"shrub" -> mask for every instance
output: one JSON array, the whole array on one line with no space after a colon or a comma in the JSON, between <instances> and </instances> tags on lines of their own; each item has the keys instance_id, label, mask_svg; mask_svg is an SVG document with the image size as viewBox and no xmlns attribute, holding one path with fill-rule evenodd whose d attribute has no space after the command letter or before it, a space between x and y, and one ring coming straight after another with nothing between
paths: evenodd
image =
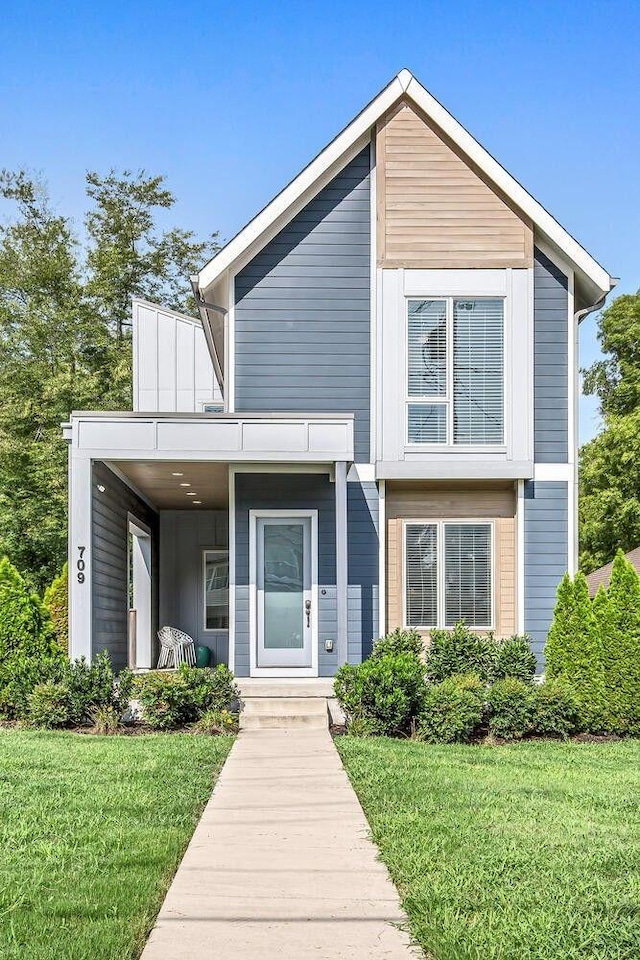
<instances>
[{"instance_id":1,"label":"shrub","mask_svg":"<svg viewBox=\"0 0 640 960\"><path fill-rule=\"evenodd\" d=\"M408 653L420 658L424 652L425 646L422 636L416 630L397 628L394 631L376 640L373 645L372 657L380 657L390 655L394 656L403 653Z\"/></svg>"},{"instance_id":2,"label":"shrub","mask_svg":"<svg viewBox=\"0 0 640 960\"><path fill-rule=\"evenodd\" d=\"M93 711L91 720L96 733L103 735L111 735L117 733L121 726L120 718L121 714L119 709L112 705L105 705L99 707Z\"/></svg>"},{"instance_id":3,"label":"shrub","mask_svg":"<svg viewBox=\"0 0 640 960\"><path fill-rule=\"evenodd\" d=\"M512 678L497 680L490 689L488 695L489 731L495 736L510 740L515 739L520 739L530 730L532 720L535 694L532 686L518 679Z\"/></svg>"},{"instance_id":4,"label":"shrub","mask_svg":"<svg viewBox=\"0 0 640 960\"><path fill-rule=\"evenodd\" d=\"M214 670L181 666L177 672L153 672L135 678L133 688L142 706L144 719L154 729L166 729L196 722L207 710L226 710L239 695L230 670L224 665L220 664Z\"/></svg>"},{"instance_id":5,"label":"shrub","mask_svg":"<svg viewBox=\"0 0 640 960\"><path fill-rule=\"evenodd\" d=\"M225 709L221 710L217 709L209 709L203 713L195 725L194 729L197 733L212 735L231 735L237 732L238 728L238 720L237 715Z\"/></svg>"},{"instance_id":6,"label":"shrub","mask_svg":"<svg viewBox=\"0 0 640 960\"><path fill-rule=\"evenodd\" d=\"M440 629L433 629L430 634L430 643L427 649L426 660L428 679L436 683L454 675L474 673L485 683L491 682L495 676L497 656L497 644L493 634L479 634L469 629L464 622L460 620L451 631Z\"/></svg>"},{"instance_id":7,"label":"shrub","mask_svg":"<svg viewBox=\"0 0 640 960\"><path fill-rule=\"evenodd\" d=\"M526 636L514 636L502 641L497 641L497 653L495 671L495 679L503 679L509 677L520 679L524 682L531 682L536 671L536 658L530 647L530 639Z\"/></svg>"},{"instance_id":8,"label":"shrub","mask_svg":"<svg viewBox=\"0 0 640 960\"><path fill-rule=\"evenodd\" d=\"M61 575L54 579L49 587L45 591L43 603L49 617L54 636L61 649L66 653L68 649L68 635L69 631L68 620L68 564L64 563Z\"/></svg>"},{"instance_id":9,"label":"shrub","mask_svg":"<svg viewBox=\"0 0 640 960\"><path fill-rule=\"evenodd\" d=\"M16 653L29 657L48 656L51 652L51 632L48 628L39 599L30 593L24 580L16 568L5 557L0 560L0 663Z\"/></svg>"},{"instance_id":10,"label":"shrub","mask_svg":"<svg viewBox=\"0 0 640 960\"><path fill-rule=\"evenodd\" d=\"M33 727L56 728L67 726L71 718L69 691L65 684L57 682L48 681L36 684L29 698L28 718Z\"/></svg>"},{"instance_id":11,"label":"shrub","mask_svg":"<svg viewBox=\"0 0 640 960\"><path fill-rule=\"evenodd\" d=\"M640 579L633 566L619 549L614 561L609 587L606 597L601 596L594 608L600 642L605 704L603 726L607 731L625 734L640 734Z\"/></svg>"},{"instance_id":12,"label":"shrub","mask_svg":"<svg viewBox=\"0 0 640 960\"><path fill-rule=\"evenodd\" d=\"M394 735L409 734L414 721L422 707L425 691L424 666L414 654L405 652L369 658L357 666L345 665L337 672L334 685L335 694L347 715L348 728L352 729L351 723L366 721L371 733Z\"/></svg>"},{"instance_id":13,"label":"shrub","mask_svg":"<svg viewBox=\"0 0 640 960\"><path fill-rule=\"evenodd\" d=\"M29 699L36 685L43 680L45 661L16 652L0 664L0 717L12 720L27 718L29 709Z\"/></svg>"},{"instance_id":14,"label":"shrub","mask_svg":"<svg viewBox=\"0 0 640 960\"><path fill-rule=\"evenodd\" d=\"M566 573L558 588L556 606L545 649L546 663L546 675L551 678L558 678L569 684L574 691L583 728L591 731L602 729L605 715L605 687L602 651L602 631L596 611L607 605L606 595L601 593L597 604L591 605L586 578L579 572L574 579Z\"/></svg>"},{"instance_id":15,"label":"shrub","mask_svg":"<svg viewBox=\"0 0 640 960\"><path fill-rule=\"evenodd\" d=\"M432 743L455 743L468 742L472 737L482 722L485 693L485 688L479 676L470 674L449 677L442 681L427 688L422 711L418 723L418 737Z\"/></svg>"},{"instance_id":16,"label":"shrub","mask_svg":"<svg viewBox=\"0 0 640 960\"><path fill-rule=\"evenodd\" d=\"M91 722L93 713L99 708L111 706L117 707L115 677L108 652L103 651L90 664L84 657L74 661L65 660L54 672L57 680L65 684L69 692L71 722L78 725Z\"/></svg>"},{"instance_id":17,"label":"shrub","mask_svg":"<svg viewBox=\"0 0 640 960\"><path fill-rule=\"evenodd\" d=\"M540 686L532 688L534 695L531 722L531 732L543 736L553 736L565 738L575 731L579 724L579 709L574 695L569 686L558 680L548 679Z\"/></svg>"}]
</instances>

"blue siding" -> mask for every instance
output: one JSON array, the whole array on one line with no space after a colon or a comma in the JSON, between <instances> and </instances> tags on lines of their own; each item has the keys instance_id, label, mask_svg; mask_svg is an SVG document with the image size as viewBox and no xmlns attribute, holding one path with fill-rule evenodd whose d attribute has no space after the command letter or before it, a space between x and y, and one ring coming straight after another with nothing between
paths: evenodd
<instances>
[{"instance_id":1,"label":"blue siding","mask_svg":"<svg viewBox=\"0 0 640 960\"><path fill-rule=\"evenodd\" d=\"M235 410L240 411L354 412L356 460L369 460L370 372L370 219L369 150L368 146L285 227L235 278Z\"/></svg>"},{"instance_id":2,"label":"blue siding","mask_svg":"<svg viewBox=\"0 0 640 960\"><path fill-rule=\"evenodd\" d=\"M249 608L249 509L318 509L318 612L319 676L333 676L338 668L336 585L335 487L327 475L313 474L288 475L276 474L236 474L236 605L235 628L235 671L238 676L248 676L250 663ZM348 507L348 661L357 663L370 652L371 641L377 634L377 578L378 546L377 531L378 497L375 483L360 484L351 482L347 484ZM325 652L324 645L327 638L334 639L334 652Z\"/></svg>"},{"instance_id":3,"label":"blue siding","mask_svg":"<svg viewBox=\"0 0 640 960\"><path fill-rule=\"evenodd\" d=\"M544 482L526 481L525 486L524 515L525 588L525 630L531 637L540 668L544 663L544 646L555 606L557 587L568 566L568 485L563 482L550 481Z\"/></svg>"},{"instance_id":4,"label":"blue siding","mask_svg":"<svg viewBox=\"0 0 640 960\"><path fill-rule=\"evenodd\" d=\"M95 462L92 473L92 549L93 553L92 572L92 658L106 650L110 655L114 667L119 670L128 665L128 516L129 512L150 528L152 540L151 548L152 562L152 625L154 641L157 629L158 585L158 515L102 463ZM98 485L104 487L104 491L98 490Z\"/></svg>"},{"instance_id":5,"label":"blue siding","mask_svg":"<svg viewBox=\"0 0 640 960\"><path fill-rule=\"evenodd\" d=\"M379 551L378 532L379 500L376 482L349 482L347 486L348 532L348 659L350 663L359 663L370 654L373 640L378 636L378 563Z\"/></svg>"},{"instance_id":6,"label":"blue siding","mask_svg":"<svg viewBox=\"0 0 640 960\"><path fill-rule=\"evenodd\" d=\"M534 268L534 456L537 463L567 462L568 458L568 279L540 250L536 249Z\"/></svg>"}]
</instances>

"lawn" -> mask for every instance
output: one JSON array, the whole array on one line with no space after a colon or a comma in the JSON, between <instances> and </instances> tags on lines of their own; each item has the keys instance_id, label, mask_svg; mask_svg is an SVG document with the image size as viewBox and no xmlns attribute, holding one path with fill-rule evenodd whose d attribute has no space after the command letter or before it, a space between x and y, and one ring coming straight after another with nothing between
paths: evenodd
<instances>
[{"instance_id":1,"label":"lawn","mask_svg":"<svg viewBox=\"0 0 640 960\"><path fill-rule=\"evenodd\" d=\"M219 770L231 746L232 739L177 734L116 737L0 730L0 957L7 960L127 960L138 957L170 881L184 851Z\"/></svg>"},{"instance_id":2,"label":"lawn","mask_svg":"<svg viewBox=\"0 0 640 960\"><path fill-rule=\"evenodd\" d=\"M375 839L403 899L414 935L430 958L446 960L638 960L640 950L640 741L592 744L535 741L501 747L432 746L416 742L342 737L335 741L368 818Z\"/></svg>"}]
</instances>

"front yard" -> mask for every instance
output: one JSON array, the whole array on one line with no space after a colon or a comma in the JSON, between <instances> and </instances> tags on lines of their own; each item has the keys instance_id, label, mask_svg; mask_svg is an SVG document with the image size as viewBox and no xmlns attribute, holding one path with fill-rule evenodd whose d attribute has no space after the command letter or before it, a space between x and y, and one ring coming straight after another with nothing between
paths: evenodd
<instances>
[{"instance_id":1,"label":"front yard","mask_svg":"<svg viewBox=\"0 0 640 960\"><path fill-rule=\"evenodd\" d=\"M130 960L138 956L219 770L233 742L231 738L173 734L126 737L101 737L64 733L43 733L0 730L0 957L9 960Z\"/></svg>"},{"instance_id":2,"label":"front yard","mask_svg":"<svg viewBox=\"0 0 640 960\"><path fill-rule=\"evenodd\" d=\"M640 938L640 742L592 743L530 741L509 746L433 746L413 741L340 737L335 741L368 818L376 842L399 889L416 938L432 960L631 960L638 957Z\"/></svg>"}]
</instances>

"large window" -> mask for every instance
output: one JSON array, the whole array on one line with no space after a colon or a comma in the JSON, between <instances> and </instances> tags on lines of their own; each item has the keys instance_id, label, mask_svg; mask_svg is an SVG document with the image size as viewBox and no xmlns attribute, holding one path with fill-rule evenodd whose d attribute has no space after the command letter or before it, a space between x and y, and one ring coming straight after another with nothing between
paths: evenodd
<instances>
[{"instance_id":1,"label":"large window","mask_svg":"<svg viewBox=\"0 0 640 960\"><path fill-rule=\"evenodd\" d=\"M489 445L502 444L504 439L504 408L503 299L474 299L440 298L408 301L407 346L407 439L410 444L466 444Z\"/></svg>"},{"instance_id":2,"label":"large window","mask_svg":"<svg viewBox=\"0 0 640 960\"><path fill-rule=\"evenodd\" d=\"M228 629L229 625L229 555L227 550L204 550L203 555L204 599L204 626L206 630L223 629Z\"/></svg>"},{"instance_id":3,"label":"large window","mask_svg":"<svg viewBox=\"0 0 640 960\"><path fill-rule=\"evenodd\" d=\"M492 603L493 575L492 523L484 522L412 522L404 524L404 563L405 625L419 628L452 627L463 618L469 627L491 629L493 617Z\"/></svg>"}]
</instances>

